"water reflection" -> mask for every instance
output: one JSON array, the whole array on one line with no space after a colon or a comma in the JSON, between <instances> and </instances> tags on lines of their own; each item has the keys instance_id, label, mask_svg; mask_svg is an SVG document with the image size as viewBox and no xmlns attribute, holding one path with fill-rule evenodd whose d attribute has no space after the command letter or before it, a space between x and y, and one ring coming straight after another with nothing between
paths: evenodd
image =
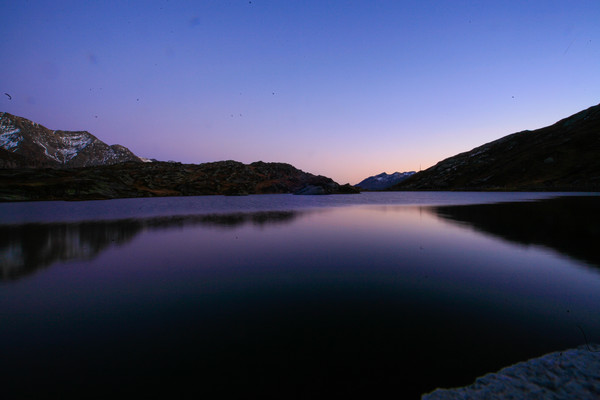
<instances>
[{"instance_id":1,"label":"water reflection","mask_svg":"<svg viewBox=\"0 0 600 400\"><path fill-rule=\"evenodd\" d=\"M198 226L233 228L248 224L256 226L263 226L290 223L301 214L295 211L275 211L269 212L182 216L141 219L132 219L70 223L33 224L0 226L0 280L12 280L29 275L38 270L59 262L74 260L91 260L110 247L126 244L139 234L147 230L168 229Z\"/></svg>"},{"instance_id":2,"label":"water reflection","mask_svg":"<svg viewBox=\"0 0 600 400\"><path fill-rule=\"evenodd\" d=\"M234 228L244 225L263 226L291 223L299 217L316 211L277 211L179 216L65 223L9 225L0 225L0 280L14 280L56 263L74 260L91 260L108 248L125 244L144 231L160 229L170 229L196 226ZM600 254L597 250L597 245L600 241L600 197L574 197L570 196L529 202L513 202L489 204L418 207L419 212L432 213L446 221L473 228L479 231L516 243L526 245L541 245L600 268ZM409 207L387 205L376 208L389 213L396 214L413 210Z\"/></svg>"},{"instance_id":3,"label":"water reflection","mask_svg":"<svg viewBox=\"0 0 600 400\"><path fill-rule=\"evenodd\" d=\"M525 245L541 245L596 267L600 267L600 252L597 247L600 242L600 197L561 197L539 201L472 205L464 206L443 206L433 208L437 215L447 220L472 227L477 230L513 242Z\"/></svg>"},{"instance_id":4,"label":"water reflection","mask_svg":"<svg viewBox=\"0 0 600 400\"><path fill-rule=\"evenodd\" d=\"M29 279L0 283L0 373L7 385L2 390L16 398L41 397L35 390L60 394L70 390L81 397L93 392L110 395L126 386L138 397L148 391L170 397L207 397L205 390L217 390L221 398L229 389L288 398L324 394L333 397L383 397L393 390L402 398L415 398L436 388L468 385L478 376L542 354L584 344L580 326L591 342L597 342L600 334L597 312L600 302L600 270L578 267L577 263L535 247L527 248L480 233L473 223L447 217L456 209L363 205L297 212L256 213L2 227L2 253L29 254L27 264L15 257L16 271L21 267L57 265ZM65 260L75 260L73 269L57 267Z\"/></svg>"}]
</instances>

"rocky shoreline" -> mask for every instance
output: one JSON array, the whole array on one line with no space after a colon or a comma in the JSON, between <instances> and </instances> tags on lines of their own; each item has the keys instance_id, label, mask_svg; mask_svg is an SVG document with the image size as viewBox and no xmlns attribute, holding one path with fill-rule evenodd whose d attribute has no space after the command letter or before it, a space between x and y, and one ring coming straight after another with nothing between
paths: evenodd
<instances>
[{"instance_id":1,"label":"rocky shoreline","mask_svg":"<svg viewBox=\"0 0 600 400\"><path fill-rule=\"evenodd\" d=\"M583 399L600 399L600 346L591 344L568 350L554 352L504 368L495 373L491 373L477 379L472 385L460 388L448 389L438 389L422 396L422 400L495 399L520 399L527 400L539 399L560 400Z\"/></svg>"}]
</instances>

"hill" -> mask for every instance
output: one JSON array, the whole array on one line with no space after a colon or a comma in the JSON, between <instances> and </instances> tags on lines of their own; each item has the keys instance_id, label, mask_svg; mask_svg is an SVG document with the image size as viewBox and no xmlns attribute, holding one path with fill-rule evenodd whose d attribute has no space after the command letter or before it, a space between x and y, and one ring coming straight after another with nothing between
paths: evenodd
<instances>
[{"instance_id":1,"label":"hill","mask_svg":"<svg viewBox=\"0 0 600 400\"><path fill-rule=\"evenodd\" d=\"M140 197L209 195L234 195L280 193L321 194L358 193L357 189L347 185L340 185L329 178L304 172L288 164L257 162L248 165L234 161L221 161L212 163L196 164L185 164L169 162L136 163L132 162L102 166L63 169L0 169L0 201L53 200L83 200Z\"/></svg>"},{"instance_id":2,"label":"hill","mask_svg":"<svg viewBox=\"0 0 600 400\"><path fill-rule=\"evenodd\" d=\"M450 190L553 191L600 191L600 105L596 105L562 120L550 126L532 131L518 132L446 159L392 187L391 190Z\"/></svg>"}]
</instances>

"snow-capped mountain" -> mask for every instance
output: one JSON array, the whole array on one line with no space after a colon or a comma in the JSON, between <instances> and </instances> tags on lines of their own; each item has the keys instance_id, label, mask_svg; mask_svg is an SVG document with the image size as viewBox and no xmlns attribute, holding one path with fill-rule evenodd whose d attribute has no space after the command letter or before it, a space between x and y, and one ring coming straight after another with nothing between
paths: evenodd
<instances>
[{"instance_id":1,"label":"snow-capped mountain","mask_svg":"<svg viewBox=\"0 0 600 400\"><path fill-rule=\"evenodd\" d=\"M108 145L86 131L66 131L58 130L54 131L24 118L5 113L0 113L0 168L39 167L79 167L114 164L129 161L139 162L143 161L124 146L118 145Z\"/></svg>"},{"instance_id":2,"label":"snow-capped mountain","mask_svg":"<svg viewBox=\"0 0 600 400\"><path fill-rule=\"evenodd\" d=\"M392 174L388 174L384 172L375 176L368 177L359 183L354 186L364 190L384 190L394 185L415 174L415 171L411 171L407 172L395 172Z\"/></svg>"}]
</instances>

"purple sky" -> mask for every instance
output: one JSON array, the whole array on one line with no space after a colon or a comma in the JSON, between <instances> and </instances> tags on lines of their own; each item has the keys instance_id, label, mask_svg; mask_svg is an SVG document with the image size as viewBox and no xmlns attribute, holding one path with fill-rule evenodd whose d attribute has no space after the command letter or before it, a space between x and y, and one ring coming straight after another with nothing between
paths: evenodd
<instances>
[{"instance_id":1,"label":"purple sky","mask_svg":"<svg viewBox=\"0 0 600 400\"><path fill-rule=\"evenodd\" d=\"M540 128L600 102L600 0L581 1L376 1L216 0L194 1L18 1L0 1L2 20L0 27L0 92L12 95L0 98L0 109L35 121L51 129L87 130L109 144L123 144L142 157L197 163L233 159L247 163L260 160L286 162L304 170L354 184L368 176L384 172L424 169L443 159L519 130Z\"/></svg>"}]
</instances>

